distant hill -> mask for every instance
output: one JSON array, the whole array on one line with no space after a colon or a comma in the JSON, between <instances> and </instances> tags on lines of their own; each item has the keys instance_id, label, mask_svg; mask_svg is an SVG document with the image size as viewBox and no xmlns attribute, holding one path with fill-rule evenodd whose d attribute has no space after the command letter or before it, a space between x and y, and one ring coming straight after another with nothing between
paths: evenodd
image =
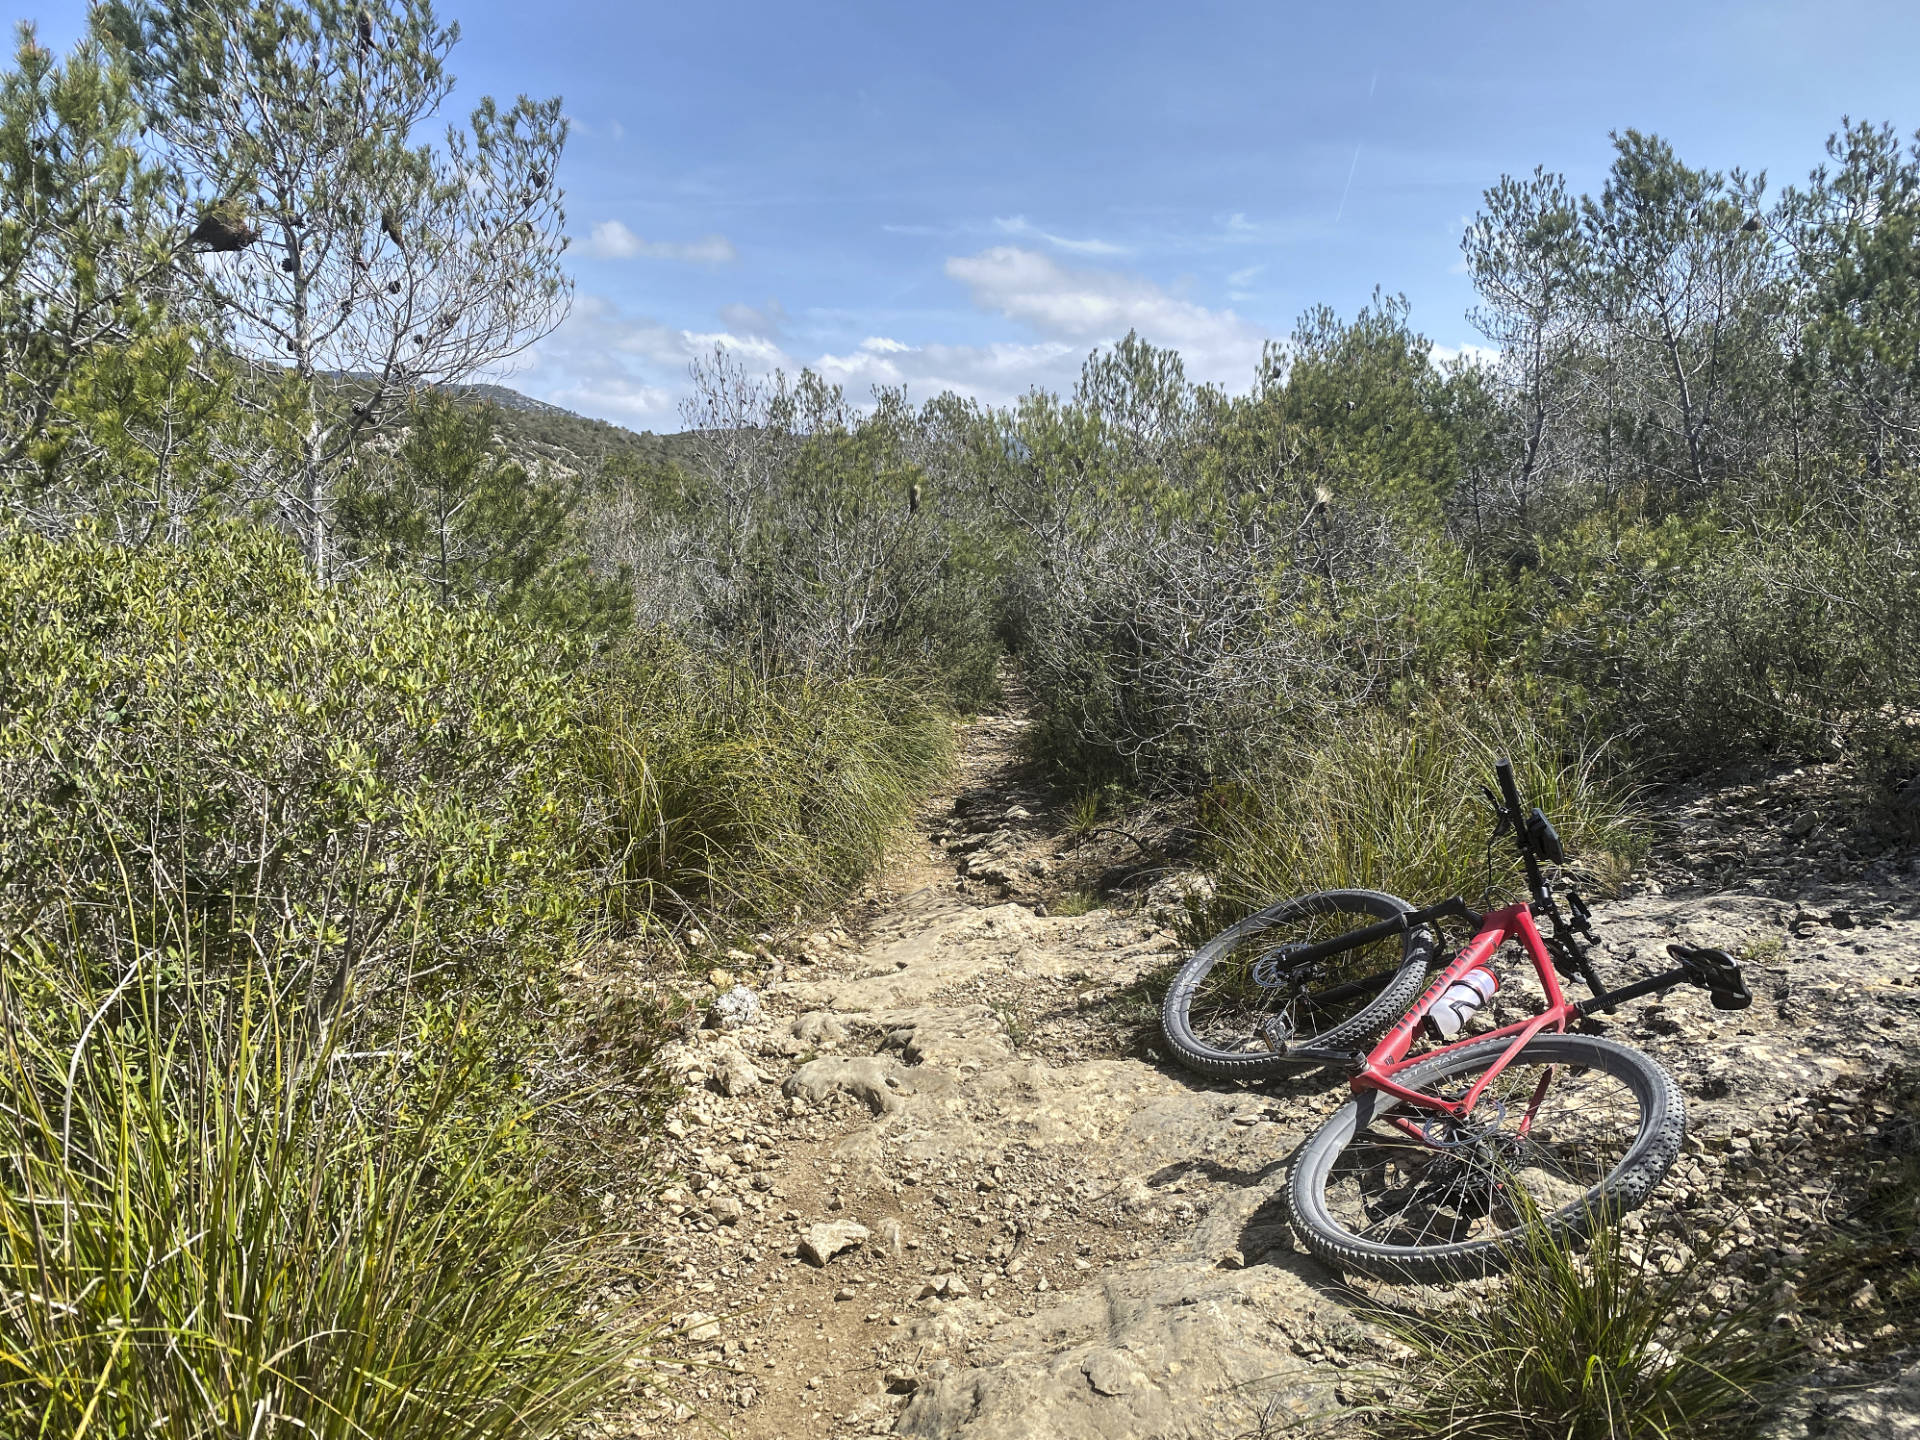
<instances>
[{"instance_id":1,"label":"distant hill","mask_svg":"<svg viewBox=\"0 0 1920 1440\"><path fill-rule=\"evenodd\" d=\"M478 404L491 404L501 412L502 430L515 449L572 468L581 463L622 454L641 461L664 462L678 458L678 436L634 431L531 398L502 385L479 384L447 388L457 397Z\"/></svg>"},{"instance_id":2,"label":"distant hill","mask_svg":"<svg viewBox=\"0 0 1920 1440\"><path fill-rule=\"evenodd\" d=\"M610 457L621 456L645 463L665 463L683 457L681 436L638 432L529 397L506 386L491 384L441 386L451 397L477 405L492 405L500 412L501 432L509 450L523 461L539 459L570 470L578 470ZM340 373L327 377L351 397L367 379L356 374ZM404 416L396 412L384 418L377 430L388 434L404 427Z\"/></svg>"}]
</instances>

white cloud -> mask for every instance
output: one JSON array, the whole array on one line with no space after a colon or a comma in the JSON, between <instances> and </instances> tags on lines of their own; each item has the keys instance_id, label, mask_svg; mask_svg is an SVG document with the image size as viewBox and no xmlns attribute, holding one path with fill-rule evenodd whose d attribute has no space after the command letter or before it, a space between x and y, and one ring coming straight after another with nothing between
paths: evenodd
<instances>
[{"instance_id":1,"label":"white cloud","mask_svg":"<svg viewBox=\"0 0 1920 1440\"><path fill-rule=\"evenodd\" d=\"M1086 354L1081 346L1063 342L1007 343L973 346L937 344L915 347L893 342L898 347L879 351L864 345L848 355L822 354L811 363L816 371L860 401L876 386L906 386L912 396L924 399L947 390L994 405L1007 404L1036 385L1058 391L1071 385Z\"/></svg>"},{"instance_id":2,"label":"white cloud","mask_svg":"<svg viewBox=\"0 0 1920 1440\"><path fill-rule=\"evenodd\" d=\"M1042 240L1058 249L1078 254L1113 256L1127 253L1123 247L1097 238L1073 239L1041 230L1031 224L1023 214L1011 217L997 218L994 222L997 228L1005 233Z\"/></svg>"},{"instance_id":3,"label":"white cloud","mask_svg":"<svg viewBox=\"0 0 1920 1440\"><path fill-rule=\"evenodd\" d=\"M1435 344L1431 347L1430 359L1436 366L1451 361L1463 359L1472 364L1492 366L1500 360L1500 351L1496 348L1469 343L1456 347Z\"/></svg>"},{"instance_id":4,"label":"white cloud","mask_svg":"<svg viewBox=\"0 0 1920 1440\"><path fill-rule=\"evenodd\" d=\"M976 307L1014 322L1029 334L983 344L920 343L872 330L846 350L802 347L787 331L788 317L778 302L723 307L717 329L682 328L624 312L604 296L580 295L566 324L532 349L512 383L538 398L639 428L678 429L678 399L687 393L689 363L722 346L752 373L795 372L808 365L862 404L876 387L904 387L922 400L946 390L1000 406L1036 387L1062 392L1071 388L1089 351L1135 330L1150 342L1179 350L1190 378L1243 389L1253 380L1266 335L1234 311L1198 305L1135 273L1095 267L1074 267L1038 250L1001 246L945 261L946 275L966 286ZM809 311L807 324L822 324L822 313Z\"/></svg>"},{"instance_id":5,"label":"white cloud","mask_svg":"<svg viewBox=\"0 0 1920 1440\"><path fill-rule=\"evenodd\" d=\"M788 320L785 308L775 298L759 308L737 303L722 307L720 317L728 329L760 337L777 337L785 330Z\"/></svg>"},{"instance_id":6,"label":"white cloud","mask_svg":"<svg viewBox=\"0 0 1920 1440\"><path fill-rule=\"evenodd\" d=\"M524 355L515 374L499 378L538 399L637 428L671 431L679 428L678 402L687 389L687 365L720 344L751 360L753 368L797 370L798 366L767 337L734 333L733 329L704 333L669 326L651 317L631 316L601 295L579 295L567 320Z\"/></svg>"},{"instance_id":7,"label":"white cloud","mask_svg":"<svg viewBox=\"0 0 1920 1440\"><path fill-rule=\"evenodd\" d=\"M1074 343L1082 350L1111 342L1133 329L1149 342L1179 350L1191 378L1221 382L1237 389L1250 383L1266 336L1230 309L1216 310L1176 297L1145 278L1110 270L1070 269L1040 252L1002 245L972 256L949 258L945 272L970 287L975 305L1022 322L1049 339Z\"/></svg>"},{"instance_id":8,"label":"white cloud","mask_svg":"<svg viewBox=\"0 0 1920 1440\"><path fill-rule=\"evenodd\" d=\"M741 359L758 363L749 367L770 370L792 368L792 362L781 347L770 338L759 336L739 336L727 331L702 332L682 331L678 334L689 347L687 358L709 354L716 349L725 349Z\"/></svg>"},{"instance_id":9,"label":"white cloud","mask_svg":"<svg viewBox=\"0 0 1920 1440\"><path fill-rule=\"evenodd\" d=\"M735 247L724 235L712 234L689 243L651 242L644 240L623 223L616 219L594 223L584 248L589 255L601 259L622 259L642 258L675 260L711 265L731 263L738 257Z\"/></svg>"}]
</instances>

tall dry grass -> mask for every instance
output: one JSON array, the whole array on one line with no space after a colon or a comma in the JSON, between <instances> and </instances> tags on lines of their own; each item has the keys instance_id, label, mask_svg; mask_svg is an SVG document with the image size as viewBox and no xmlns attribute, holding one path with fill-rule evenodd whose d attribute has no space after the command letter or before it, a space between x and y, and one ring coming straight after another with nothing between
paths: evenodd
<instances>
[{"instance_id":1,"label":"tall dry grass","mask_svg":"<svg viewBox=\"0 0 1920 1440\"><path fill-rule=\"evenodd\" d=\"M952 755L952 719L942 707L908 686L880 679L757 679L745 669L657 655L599 676L587 701L578 765L596 788L613 887L609 904L624 921L720 913L739 918L773 919L835 898L867 875L913 807L946 770Z\"/></svg>"},{"instance_id":2,"label":"tall dry grass","mask_svg":"<svg viewBox=\"0 0 1920 1440\"><path fill-rule=\"evenodd\" d=\"M1520 880L1518 861L1508 839L1488 848L1493 816L1481 790L1493 783L1493 762L1501 753L1512 757L1525 804L1540 806L1554 822L1581 879L1603 894L1618 884L1641 848L1629 791L1609 773L1603 753L1576 745L1555 724L1523 707L1431 704L1409 713L1386 709L1355 712L1335 728L1291 740L1281 758L1252 779L1214 791L1205 809L1210 859L1217 872L1222 907L1234 911L1256 908L1278 897L1329 888L1376 888L1422 904L1459 892L1470 899L1515 892Z\"/></svg>"},{"instance_id":3,"label":"tall dry grass","mask_svg":"<svg viewBox=\"0 0 1920 1440\"><path fill-rule=\"evenodd\" d=\"M527 1113L465 1015L410 1014L379 1050L350 1050L302 1004L285 957L243 924L238 934L202 929L176 893L141 896L114 925L71 926L61 915L6 942L0 980L0 1435L182 1439L303 1435L331 1440L531 1440L560 1433L615 1381L628 1343L581 1314L588 1258L556 1228Z\"/></svg>"}]
</instances>

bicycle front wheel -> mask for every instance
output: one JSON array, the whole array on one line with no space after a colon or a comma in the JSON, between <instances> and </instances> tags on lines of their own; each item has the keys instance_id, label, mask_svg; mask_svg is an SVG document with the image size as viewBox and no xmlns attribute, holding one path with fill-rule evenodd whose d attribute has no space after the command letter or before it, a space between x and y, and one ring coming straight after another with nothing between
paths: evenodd
<instances>
[{"instance_id":1,"label":"bicycle front wheel","mask_svg":"<svg viewBox=\"0 0 1920 1440\"><path fill-rule=\"evenodd\" d=\"M1162 1028L1169 1045L1184 1064L1203 1074L1224 1078L1262 1079L1312 1068L1320 1062L1287 1055L1285 1046L1358 1050L1384 1032L1416 997L1438 946L1433 930L1421 927L1304 965L1288 960L1288 949L1317 943L1413 912L1405 900L1376 891L1339 889L1276 902L1202 944L1179 971L1162 1005Z\"/></svg>"},{"instance_id":2,"label":"bicycle front wheel","mask_svg":"<svg viewBox=\"0 0 1920 1440\"><path fill-rule=\"evenodd\" d=\"M1685 1129L1684 1099L1665 1070L1641 1051L1587 1035L1539 1034L1490 1082L1467 1121L1453 1121L1376 1091L1365 1092L1330 1118L1302 1147L1289 1180L1288 1206L1297 1233L1310 1250L1330 1265L1387 1279L1422 1283L1471 1277L1506 1268L1535 1220L1562 1241L1583 1241L1595 1221L1642 1205L1678 1157ZM1396 1076L1400 1085L1449 1099L1462 1098L1509 1046L1506 1039L1493 1039L1439 1055Z\"/></svg>"}]
</instances>

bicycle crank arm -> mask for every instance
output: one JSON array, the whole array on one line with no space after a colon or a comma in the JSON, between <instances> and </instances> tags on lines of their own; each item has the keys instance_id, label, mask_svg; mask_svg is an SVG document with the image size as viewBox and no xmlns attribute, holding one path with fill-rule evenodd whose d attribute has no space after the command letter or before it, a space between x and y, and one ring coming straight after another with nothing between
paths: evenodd
<instances>
[{"instance_id":1,"label":"bicycle crank arm","mask_svg":"<svg viewBox=\"0 0 1920 1440\"><path fill-rule=\"evenodd\" d=\"M1574 1009L1583 1019L1601 1010L1611 1011L1620 1003L1669 990L1681 984L1693 984L1707 990L1715 1008L1726 1010L1744 1009L1751 1005L1752 998L1736 962L1724 952L1674 945L1668 951L1683 963L1672 969L1576 1003Z\"/></svg>"}]
</instances>

